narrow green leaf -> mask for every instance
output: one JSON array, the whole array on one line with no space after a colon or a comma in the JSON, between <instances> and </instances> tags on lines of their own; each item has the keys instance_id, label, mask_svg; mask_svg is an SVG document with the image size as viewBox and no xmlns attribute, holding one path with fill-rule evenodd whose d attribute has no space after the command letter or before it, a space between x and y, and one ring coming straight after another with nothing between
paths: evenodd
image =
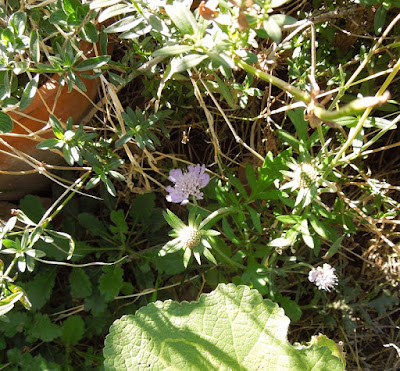
<instances>
[{"instance_id":1,"label":"narrow green leaf","mask_svg":"<svg viewBox=\"0 0 400 371\"><path fill-rule=\"evenodd\" d=\"M95 25L94 24L89 22L90 23L86 23L79 33L79 35L84 41L92 43L97 43L99 39L99 36L98 31Z\"/></svg>"},{"instance_id":2,"label":"narrow green leaf","mask_svg":"<svg viewBox=\"0 0 400 371\"><path fill-rule=\"evenodd\" d=\"M22 95L20 103L19 110L22 111L28 107L31 103L37 91L37 89L39 81L39 74L36 74L34 78L29 81L25 87L24 91Z\"/></svg>"},{"instance_id":3,"label":"narrow green leaf","mask_svg":"<svg viewBox=\"0 0 400 371\"><path fill-rule=\"evenodd\" d=\"M286 142L298 150L299 150L300 145L300 141L291 134L286 131L282 129L277 129L276 131L281 139L285 142Z\"/></svg>"},{"instance_id":4,"label":"narrow green leaf","mask_svg":"<svg viewBox=\"0 0 400 371\"><path fill-rule=\"evenodd\" d=\"M238 178L231 174L227 174L227 177L229 181L237 190L243 198L247 199L247 194L246 190Z\"/></svg>"},{"instance_id":5,"label":"narrow green leaf","mask_svg":"<svg viewBox=\"0 0 400 371\"><path fill-rule=\"evenodd\" d=\"M118 4L111 6L107 8L101 12L98 18L98 23L102 23L108 19L113 18L120 15L124 15L130 12L131 11L136 10L131 6L130 6L125 3L121 4Z\"/></svg>"},{"instance_id":6,"label":"narrow green leaf","mask_svg":"<svg viewBox=\"0 0 400 371\"><path fill-rule=\"evenodd\" d=\"M182 220L178 217L171 211L168 208L163 214L165 219L170 226L176 230L179 230L185 227L185 225Z\"/></svg>"},{"instance_id":7,"label":"narrow green leaf","mask_svg":"<svg viewBox=\"0 0 400 371\"><path fill-rule=\"evenodd\" d=\"M168 66L164 74L163 81L164 84L175 74L197 66L200 63L207 58L207 55L190 54L180 58L174 58Z\"/></svg>"},{"instance_id":8,"label":"narrow green leaf","mask_svg":"<svg viewBox=\"0 0 400 371\"><path fill-rule=\"evenodd\" d=\"M254 226L259 233L263 232L262 231L262 226L260 220L260 216L251 206L247 206L246 208L249 212Z\"/></svg>"},{"instance_id":9,"label":"narrow green leaf","mask_svg":"<svg viewBox=\"0 0 400 371\"><path fill-rule=\"evenodd\" d=\"M295 18L287 15L281 14L274 14L269 17L271 18L281 27L285 25L290 25L296 23L297 21Z\"/></svg>"},{"instance_id":10,"label":"narrow green leaf","mask_svg":"<svg viewBox=\"0 0 400 371\"><path fill-rule=\"evenodd\" d=\"M34 29L36 30L32 30L30 36L30 48L29 48L32 59L35 63L39 63L40 59L40 45L39 40L40 42L40 37L38 31L39 30Z\"/></svg>"},{"instance_id":11,"label":"narrow green leaf","mask_svg":"<svg viewBox=\"0 0 400 371\"><path fill-rule=\"evenodd\" d=\"M187 52L193 50L193 46L187 45L175 45L171 46L167 46L157 50L152 54L153 57L160 56L164 56L179 55Z\"/></svg>"},{"instance_id":12,"label":"narrow green leaf","mask_svg":"<svg viewBox=\"0 0 400 371\"><path fill-rule=\"evenodd\" d=\"M194 17L189 8L188 8L183 4L178 5L177 3L173 5L167 5L164 7L166 12L171 19L180 31L185 35L190 34L188 35L193 35L197 31L198 27L197 23Z\"/></svg>"},{"instance_id":13,"label":"narrow green leaf","mask_svg":"<svg viewBox=\"0 0 400 371\"><path fill-rule=\"evenodd\" d=\"M253 166L249 163L246 163L246 170L245 168L246 176L249 185L252 189L252 190L256 188L257 186L257 179L254 170Z\"/></svg>"},{"instance_id":14,"label":"narrow green leaf","mask_svg":"<svg viewBox=\"0 0 400 371\"><path fill-rule=\"evenodd\" d=\"M316 233L323 238L329 240L330 238L330 234L329 230L325 225L323 222L319 221L317 217L315 215L311 214L309 217L310 221L310 223Z\"/></svg>"},{"instance_id":15,"label":"narrow green leaf","mask_svg":"<svg viewBox=\"0 0 400 371\"><path fill-rule=\"evenodd\" d=\"M8 133L12 131L13 129L13 123L11 118L9 115L2 111L0 111L0 134Z\"/></svg>"},{"instance_id":16,"label":"narrow green leaf","mask_svg":"<svg viewBox=\"0 0 400 371\"><path fill-rule=\"evenodd\" d=\"M121 0L94 0L94 1L90 3L90 9L98 9L112 6L121 2Z\"/></svg>"},{"instance_id":17,"label":"narrow green leaf","mask_svg":"<svg viewBox=\"0 0 400 371\"><path fill-rule=\"evenodd\" d=\"M341 243L343 240L345 236L343 235L337 239L332 245L327 252L323 257L323 259L328 259L334 256L336 253L341 247Z\"/></svg>"},{"instance_id":18,"label":"narrow green leaf","mask_svg":"<svg viewBox=\"0 0 400 371\"><path fill-rule=\"evenodd\" d=\"M297 224L302 222L304 218L302 216L296 215L280 215L276 216L276 219L283 223L288 224Z\"/></svg>"},{"instance_id":19,"label":"narrow green leaf","mask_svg":"<svg viewBox=\"0 0 400 371\"><path fill-rule=\"evenodd\" d=\"M62 142L55 138L49 138L51 139L44 140L44 141L37 144L36 148L44 150L55 148L62 148L63 144Z\"/></svg>"},{"instance_id":20,"label":"narrow green leaf","mask_svg":"<svg viewBox=\"0 0 400 371\"><path fill-rule=\"evenodd\" d=\"M79 63L74 69L77 71L86 71L101 67L105 65L110 61L111 57L108 55L104 55L100 56L89 58Z\"/></svg>"},{"instance_id":21,"label":"narrow green leaf","mask_svg":"<svg viewBox=\"0 0 400 371\"><path fill-rule=\"evenodd\" d=\"M134 29L137 26L142 22L143 22L143 20L140 16L139 18L135 15L136 16L131 16L125 17L122 19L114 23L106 28L104 32L108 33L112 33L123 32Z\"/></svg>"},{"instance_id":22,"label":"narrow green leaf","mask_svg":"<svg viewBox=\"0 0 400 371\"><path fill-rule=\"evenodd\" d=\"M50 124L52 127L53 131L55 135L58 139L64 139L64 130L61 124L57 118L52 114L50 114L49 119Z\"/></svg>"},{"instance_id":23,"label":"narrow green leaf","mask_svg":"<svg viewBox=\"0 0 400 371\"><path fill-rule=\"evenodd\" d=\"M379 35L382 31L385 24L386 19L387 11L384 6L380 6L376 11L375 13L374 20L374 28L376 35Z\"/></svg>"},{"instance_id":24,"label":"narrow green leaf","mask_svg":"<svg viewBox=\"0 0 400 371\"><path fill-rule=\"evenodd\" d=\"M302 108L295 108L297 109L287 111L287 113L291 121L295 127L298 135L298 138L304 142L308 141L307 140L307 137L308 123L304 118L304 108L300 107Z\"/></svg>"},{"instance_id":25,"label":"narrow green leaf","mask_svg":"<svg viewBox=\"0 0 400 371\"><path fill-rule=\"evenodd\" d=\"M236 109L237 107L237 105L235 104L233 96L231 91L225 83L215 74L214 75L215 77L219 87L221 95L222 95L231 108Z\"/></svg>"}]
</instances>

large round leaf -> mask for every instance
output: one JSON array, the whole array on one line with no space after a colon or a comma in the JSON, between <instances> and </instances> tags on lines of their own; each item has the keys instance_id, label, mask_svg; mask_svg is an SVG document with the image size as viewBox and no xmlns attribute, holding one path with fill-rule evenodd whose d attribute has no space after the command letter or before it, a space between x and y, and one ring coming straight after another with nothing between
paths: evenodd
<instances>
[{"instance_id":1,"label":"large round leaf","mask_svg":"<svg viewBox=\"0 0 400 371\"><path fill-rule=\"evenodd\" d=\"M220 284L214 292L202 295L197 302L190 303L186 302L180 303L171 300L152 303L138 310L135 315L127 315L114 322L106 339L104 351L106 370L201 370L314 370L324 370L337 371L345 369L341 360L332 354L328 346L311 345L294 347L286 340L289 320L278 306L270 300L264 300L257 290L251 290L246 286L240 286Z\"/></svg>"}]
</instances>

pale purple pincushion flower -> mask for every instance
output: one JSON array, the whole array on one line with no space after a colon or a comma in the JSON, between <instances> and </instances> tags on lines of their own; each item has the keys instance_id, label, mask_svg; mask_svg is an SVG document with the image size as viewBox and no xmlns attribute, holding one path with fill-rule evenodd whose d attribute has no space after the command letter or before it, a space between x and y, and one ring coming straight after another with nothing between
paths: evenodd
<instances>
[{"instance_id":1,"label":"pale purple pincushion flower","mask_svg":"<svg viewBox=\"0 0 400 371\"><path fill-rule=\"evenodd\" d=\"M186 172L179 169L172 169L169 174L169 180L176 184L175 185L166 187L166 191L170 193L166 197L167 201L175 203L181 203L183 206L189 202L188 198L191 195L198 199L202 199L203 193L199 191L209 183L210 176L205 173L205 165L201 165L197 164L197 166L189 165Z\"/></svg>"},{"instance_id":2,"label":"pale purple pincushion flower","mask_svg":"<svg viewBox=\"0 0 400 371\"><path fill-rule=\"evenodd\" d=\"M335 272L335 268L331 267L329 264L325 263L323 267L313 268L309 273L308 278L310 282L314 282L320 290L324 290L329 291L333 286L337 284L338 279L334 272Z\"/></svg>"}]
</instances>

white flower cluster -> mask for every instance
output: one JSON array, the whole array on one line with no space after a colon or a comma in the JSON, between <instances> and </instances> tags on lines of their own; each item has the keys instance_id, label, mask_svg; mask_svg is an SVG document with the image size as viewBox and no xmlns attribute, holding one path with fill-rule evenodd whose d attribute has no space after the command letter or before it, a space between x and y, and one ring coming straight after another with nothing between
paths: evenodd
<instances>
[{"instance_id":1,"label":"white flower cluster","mask_svg":"<svg viewBox=\"0 0 400 371\"><path fill-rule=\"evenodd\" d=\"M331 267L329 264L325 263L322 267L315 268L310 271L308 278L310 282L315 282L319 290L324 290L329 291L333 286L337 284L338 279L334 272L335 272L335 268Z\"/></svg>"}]
</instances>

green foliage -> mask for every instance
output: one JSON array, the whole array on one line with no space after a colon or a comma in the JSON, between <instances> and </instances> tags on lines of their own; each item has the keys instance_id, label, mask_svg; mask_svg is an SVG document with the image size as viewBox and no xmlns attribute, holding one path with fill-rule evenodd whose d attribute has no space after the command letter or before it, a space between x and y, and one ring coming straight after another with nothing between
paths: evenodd
<instances>
[{"instance_id":1,"label":"green foliage","mask_svg":"<svg viewBox=\"0 0 400 371\"><path fill-rule=\"evenodd\" d=\"M106 267L102 269L106 272L99 278L99 287L100 291L103 295L106 301L107 302L113 300L115 296L117 296L120 291L122 287L123 281L122 277L123 271L119 266L115 266L113 267Z\"/></svg>"},{"instance_id":2,"label":"green foliage","mask_svg":"<svg viewBox=\"0 0 400 371\"><path fill-rule=\"evenodd\" d=\"M75 298L84 298L89 297L92 293L92 284L88 276L83 269L78 268L74 268L69 276L69 280L71 288L71 296Z\"/></svg>"},{"instance_id":3,"label":"green foliage","mask_svg":"<svg viewBox=\"0 0 400 371\"><path fill-rule=\"evenodd\" d=\"M80 316L76 315L68 318L63 324L61 337L64 343L68 346L77 345L82 338L85 330L84 327L84 321Z\"/></svg>"},{"instance_id":4,"label":"green foliage","mask_svg":"<svg viewBox=\"0 0 400 371\"><path fill-rule=\"evenodd\" d=\"M0 134L10 133L15 125L6 111L17 108L26 113L44 80L51 75L70 90L86 91L85 80L99 78L101 98L91 122L64 122L52 114L48 121L53 136L37 144L40 149L61 153L72 170L49 173L49 166L25 158L64 188L53 186L53 206L45 207L37 197L26 196L8 220L0 225L0 360L12 369L102 368L102 342L113 320L125 315L111 327L104 352L107 368L117 369L142 361L162 369L170 365L187 369L231 369L257 366L281 369L284 356L291 369L345 369L342 355L333 342L322 335L313 337L307 345L289 344L286 339L289 319L300 326L306 318L320 319L325 330L338 339L351 335L361 323L374 327L373 313L383 317L399 304L392 281L384 277L373 291L351 278L359 264L347 265L347 253L369 259L365 236L375 234L376 244L387 244L398 260L398 247L384 229L398 218L397 188L389 183L391 172L374 175L375 154L393 146L380 138L398 126L398 40L360 38L347 48L340 48L338 29L353 15L351 2L345 7L335 1L314 1L303 8L284 0L257 0L249 7L245 1L218 1L193 10L191 0L158 2L110 0L45 2L33 5L12 0L0 6ZM204 161L211 177L202 199L183 207L165 203L164 190L168 170L179 162ZM381 36L395 16L399 1L366 0L361 2L376 9L371 31ZM340 282L322 288L306 277L323 263L334 266ZM199 302L178 304L167 299L195 299L199 293L217 288L213 293L201 296ZM91 55L86 55L84 42L97 43ZM142 340L140 331L146 335L142 353L133 348ZM347 248L350 240L361 244L354 249ZM314 21L315 36L306 19ZM219 285L222 281L247 286ZM132 360L146 353L145 359Z\"/></svg>"},{"instance_id":5,"label":"green foliage","mask_svg":"<svg viewBox=\"0 0 400 371\"><path fill-rule=\"evenodd\" d=\"M44 315L39 313L36 313L33 319L33 325L29 330L28 335L31 340L36 340L38 339L42 341L49 342L62 335L62 329L56 324L52 323L48 315Z\"/></svg>"},{"instance_id":6,"label":"green foliage","mask_svg":"<svg viewBox=\"0 0 400 371\"><path fill-rule=\"evenodd\" d=\"M142 363L155 370L176 367L187 370L206 369L210 370L251 369L264 368L270 370L279 370L286 368L293 370L345 370L341 359L333 355L328 347L319 345L305 346L293 346L287 342L287 331L290 321L276 304L263 298L256 290L251 290L245 286L225 285L221 283L213 293L200 295L199 302L181 303L170 301L152 303L140 309L135 315L125 316L114 322L106 339L104 351L106 370L122 370L139 368ZM326 339L330 346L335 346L333 341Z\"/></svg>"}]
</instances>

